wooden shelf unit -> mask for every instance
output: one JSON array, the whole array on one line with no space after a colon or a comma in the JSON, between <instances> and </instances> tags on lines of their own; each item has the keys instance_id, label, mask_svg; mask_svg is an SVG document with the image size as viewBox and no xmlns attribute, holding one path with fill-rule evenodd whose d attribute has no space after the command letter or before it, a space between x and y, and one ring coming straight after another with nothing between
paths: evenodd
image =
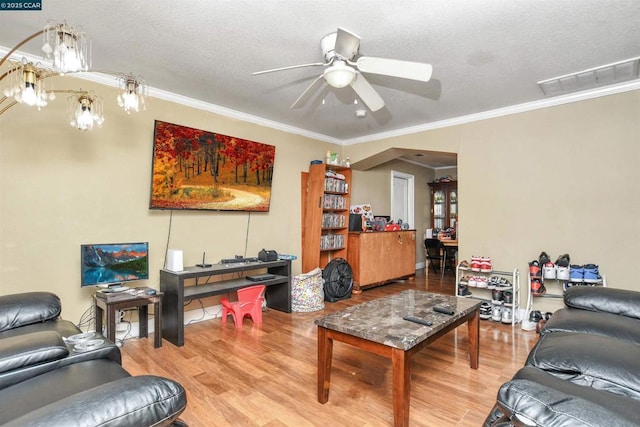
<instances>
[{"instance_id":1,"label":"wooden shelf unit","mask_svg":"<svg viewBox=\"0 0 640 427\"><path fill-rule=\"evenodd\" d=\"M309 272L316 268L324 268L333 258L347 258L349 210L350 206L351 168L324 164L317 164L309 166L309 172L302 174L302 264L303 272ZM339 180L326 176L326 171L333 171L344 176L344 180Z\"/></svg>"}]
</instances>

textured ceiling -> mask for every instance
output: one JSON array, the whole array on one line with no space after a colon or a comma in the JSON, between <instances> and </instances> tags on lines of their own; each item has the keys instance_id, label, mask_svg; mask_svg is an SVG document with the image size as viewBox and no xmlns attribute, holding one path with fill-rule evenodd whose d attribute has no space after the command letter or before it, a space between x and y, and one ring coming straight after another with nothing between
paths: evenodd
<instances>
[{"instance_id":1,"label":"textured ceiling","mask_svg":"<svg viewBox=\"0 0 640 427\"><path fill-rule=\"evenodd\" d=\"M66 20L70 25L81 25L93 40L93 69L132 72L143 76L150 86L278 124L324 140L341 143L360 142L382 134L545 99L536 81L640 56L640 0L605 1L601 0L483 0L423 0L415 1L361 0L167 1L44 1L41 12L0 12L0 45L10 48L30 34L40 30L49 19ZM321 61L320 39L340 26L361 36L360 54L433 64L433 78L428 83L371 75L366 77L386 102L385 108L362 119L355 117L354 94L351 88L318 90L301 109L288 108L322 70L321 66L303 68L251 77L253 71ZM39 56L39 39L26 44L20 51Z\"/></svg>"}]
</instances>

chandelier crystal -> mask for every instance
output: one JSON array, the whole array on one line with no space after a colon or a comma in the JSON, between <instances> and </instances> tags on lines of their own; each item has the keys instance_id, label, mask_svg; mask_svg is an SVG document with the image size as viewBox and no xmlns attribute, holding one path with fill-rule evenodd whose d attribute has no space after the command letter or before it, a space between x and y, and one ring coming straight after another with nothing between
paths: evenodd
<instances>
[{"instance_id":1,"label":"chandelier crystal","mask_svg":"<svg viewBox=\"0 0 640 427\"><path fill-rule=\"evenodd\" d=\"M91 65L91 41L81 28L69 26L66 22L58 23L51 21L45 27L43 31L43 44L42 48L46 58L53 61L53 69L57 72L61 73L87 71Z\"/></svg>"},{"instance_id":2,"label":"chandelier crystal","mask_svg":"<svg viewBox=\"0 0 640 427\"><path fill-rule=\"evenodd\" d=\"M94 94L93 92L82 91L75 93L68 98L69 123L73 127L83 131L92 129L94 125L101 127L104 122L103 105L103 101L101 97Z\"/></svg>"},{"instance_id":3,"label":"chandelier crystal","mask_svg":"<svg viewBox=\"0 0 640 427\"><path fill-rule=\"evenodd\" d=\"M147 94L147 87L145 81L139 76L135 77L132 73L119 77L119 82L120 92L117 97L118 105L124 109L127 114L129 114L133 111L138 112L141 105L143 110L146 110L145 97Z\"/></svg>"},{"instance_id":4,"label":"chandelier crystal","mask_svg":"<svg viewBox=\"0 0 640 427\"><path fill-rule=\"evenodd\" d=\"M17 65L8 72L9 83L3 92L5 96L9 98L13 97L16 102L32 106L37 106L38 110L46 106L48 102L55 99L55 95L53 91L47 93L45 86L44 79L50 75L48 71L37 66L23 59L23 61Z\"/></svg>"}]
</instances>

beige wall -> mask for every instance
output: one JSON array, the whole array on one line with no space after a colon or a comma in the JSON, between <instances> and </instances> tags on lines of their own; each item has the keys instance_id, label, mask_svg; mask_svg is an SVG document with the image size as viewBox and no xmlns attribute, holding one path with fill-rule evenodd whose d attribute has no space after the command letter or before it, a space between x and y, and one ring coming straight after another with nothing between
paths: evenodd
<instances>
[{"instance_id":1,"label":"beige wall","mask_svg":"<svg viewBox=\"0 0 640 427\"><path fill-rule=\"evenodd\" d=\"M592 262L599 264L609 286L630 289L640 289L631 270L640 251L640 91L629 92L406 136L347 147L347 153L355 163L381 150L393 147L455 152L458 156L460 259L469 259L471 255L492 256L494 267L503 270L520 269L525 288L528 263L544 249L554 259L562 253L569 253L573 262L580 264Z\"/></svg>"},{"instance_id":2,"label":"beige wall","mask_svg":"<svg viewBox=\"0 0 640 427\"><path fill-rule=\"evenodd\" d=\"M251 215L246 253L251 256L264 247L300 256L300 176L312 159L322 159L329 148L339 151L329 144L151 98L148 111L128 116L115 107L115 90L82 82L83 88L94 88L105 97L106 121L104 127L84 134L65 125L66 105L62 97L39 112L18 104L0 117L0 294L48 289L62 296L64 317L76 322L90 305L91 290L79 289L79 244L94 242L149 241L151 246L151 277L147 285L158 288L158 270L163 266L170 212L148 210L154 119L162 120L276 145L276 164L270 213ZM458 153L461 259L469 258L472 254L492 256L496 269L520 268L526 278L527 263L545 249L553 257L566 252L578 263L598 262L611 287L638 289L632 274L640 243L640 90L591 100L385 140L343 147L342 151L353 163L395 146ZM185 250L185 264L195 264L206 250L209 261L244 253L249 214L241 213L174 211L170 247ZM365 172L354 171L353 203L371 202L379 212L389 211L390 169L416 174L416 226L421 234L428 221L426 182L434 177L405 164L393 163ZM294 265L294 273L299 272L299 259Z\"/></svg>"},{"instance_id":3,"label":"beige wall","mask_svg":"<svg viewBox=\"0 0 640 427\"><path fill-rule=\"evenodd\" d=\"M276 155L270 213L251 213L227 212L173 211L170 248L184 249L185 266L201 261L203 250L211 262L245 253L245 239L248 233L246 256L256 256L261 248L273 248L282 253L300 255L300 173L308 169L310 160L324 157L328 148L336 150L336 146L155 99L149 99L147 111L129 116L119 110L115 102L116 90L81 81L82 88L93 88L105 98L105 122L103 128L83 133L66 124L66 99L62 96L41 111L18 104L0 117L0 294L28 291L47 290L60 294L63 304L63 317L76 322L90 305L92 289L80 289L80 243L150 241L150 280L143 284L159 289L159 269L163 267L170 222L170 211L148 210L154 121L156 119L276 145ZM299 260L294 265L294 272L299 273Z\"/></svg>"},{"instance_id":4,"label":"beige wall","mask_svg":"<svg viewBox=\"0 0 640 427\"><path fill-rule=\"evenodd\" d=\"M432 181L434 177L434 171L408 163L396 160L368 170L363 172L354 170L352 174L352 189L351 200L352 204L362 204L367 203L371 204L374 215L391 215L391 177L392 171L402 172L413 175L415 179L415 191L414 212L415 224L410 225L416 229L416 264L423 264L425 259L423 239L424 231L428 226L430 213L429 194L427 183Z\"/></svg>"}]
</instances>

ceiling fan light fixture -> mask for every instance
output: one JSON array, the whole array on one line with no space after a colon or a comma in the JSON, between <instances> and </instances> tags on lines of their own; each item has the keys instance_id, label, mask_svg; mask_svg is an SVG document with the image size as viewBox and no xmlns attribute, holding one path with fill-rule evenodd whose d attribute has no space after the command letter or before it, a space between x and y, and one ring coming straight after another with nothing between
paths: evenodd
<instances>
[{"instance_id":1,"label":"ceiling fan light fixture","mask_svg":"<svg viewBox=\"0 0 640 427\"><path fill-rule=\"evenodd\" d=\"M332 65L325 70L323 74L325 79L329 85L335 88L342 88L348 86L352 82L356 75L356 71L351 67L346 65L344 61L336 60Z\"/></svg>"}]
</instances>

